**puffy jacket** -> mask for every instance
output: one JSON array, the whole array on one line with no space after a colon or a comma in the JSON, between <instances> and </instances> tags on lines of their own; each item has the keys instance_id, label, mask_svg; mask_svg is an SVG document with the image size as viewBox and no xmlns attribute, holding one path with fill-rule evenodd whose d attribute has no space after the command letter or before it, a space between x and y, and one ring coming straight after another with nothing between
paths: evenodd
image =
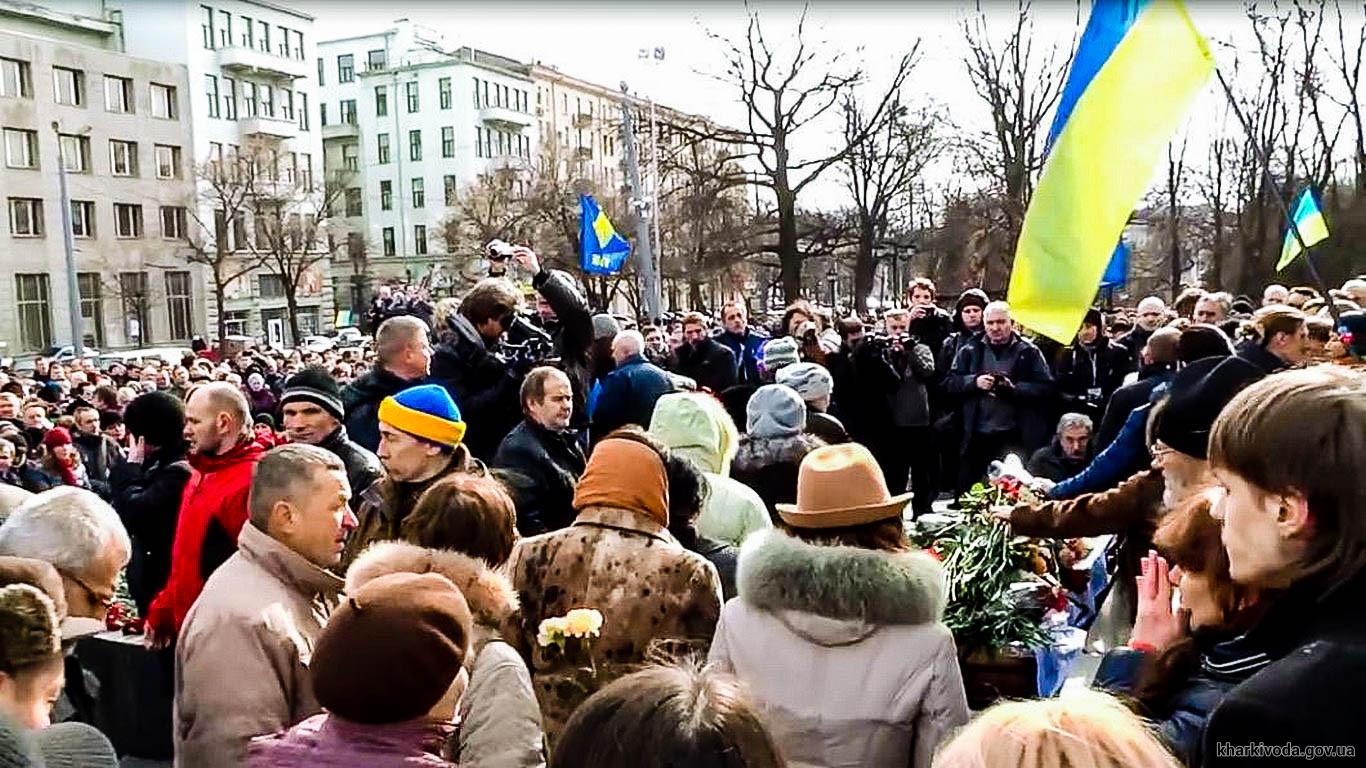
<instances>
[{"instance_id":1,"label":"puffy jacket","mask_svg":"<svg viewBox=\"0 0 1366 768\"><path fill-rule=\"evenodd\" d=\"M170 574L173 540L177 525L177 516L186 486L194 474L182 446L152 452L142 463L126 462L115 467L110 474L112 504L133 540L133 552L128 568L128 584L130 592L141 614L146 614L151 601L166 584Z\"/></svg>"},{"instance_id":2,"label":"puffy jacket","mask_svg":"<svg viewBox=\"0 0 1366 768\"><path fill-rule=\"evenodd\" d=\"M747 328L743 334L734 334L723 329L712 338L729 349L733 355L736 368L736 384L758 385L762 383L757 364L762 358L762 346L769 338L757 329Z\"/></svg>"},{"instance_id":3,"label":"puffy jacket","mask_svg":"<svg viewBox=\"0 0 1366 768\"><path fill-rule=\"evenodd\" d=\"M733 352L720 342L710 338L704 338L695 346L685 343L677 351L677 363L674 369L676 373L694 380L700 388L705 388L713 392L722 392L737 383L735 357Z\"/></svg>"},{"instance_id":4,"label":"puffy jacket","mask_svg":"<svg viewBox=\"0 0 1366 768\"><path fill-rule=\"evenodd\" d=\"M1136 381L1121 387L1110 397L1105 409L1104 415L1093 437L1092 444L1096 452L1102 451L1112 443L1130 414L1137 408L1147 403L1157 387L1170 382L1175 374L1174 366L1167 364L1158 364L1140 370Z\"/></svg>"},{"instance_id":5,"label":"puffy jacket","mask_svg":"<svg viewBox=\"0 0 1366 768\"><path fill-rule=\"evenodd\" d=\"M251 768L349 768L362 765L368 768L416 768L420 766L456 766L440 757L440 751L454 729L452 724L434 723L422 719L395 724L375 725L351 722L330 714L317 714L280 734L255 738L250 744L247 765Z\"/></svg>"},{"instance_id":6,"label":"puffy jacket","mask_svg":"<svg viewBox=\"0 0 1366 768\"><path fill-rule=\"evenodd\" d=\"M225 453L214 456L190 454L189 462L193 471L181 499L171 554L171 569L166 585L149 606L147 620L160 636L173 636L177 633L211 573L236 551L238 537L248 518L247 505L253 470L265 451L257 442L245 439Z\"/></svg>"},{"instance_id":7,"label":"puffy jacket","mask_svg":"<svg viewBox=\"0 0 1366 768\"><path fill-rule=\"evenodd\" d=\"M795 503L800 464L807 454L824 444L819 438L803 433L794 436L771 438L756 438L749 434L743 435L731 472L732 478L755 491L763 501L772 521L778 519L776 503Z\"/></svg>"},{"instance_id":8,"label":"puffy jacket","mask_svg":"<svg viewBox=\"0 0 1366 768\"><path fill-rule=\"evenodd\" d=\"M377 452L380 439L378 427L378 409L383 399L413 386L424 383L420 380L406 380L377 366L349 384L343 391L342 396L346 416L345 425L349 438L368 451Z\"/></svg>"},{"instance_id":9,"label":"puffy jacket","mask_svg":"<svg viewBox=\"0 0 1366 768\"><path fill-rule=\"evenodd\" d=\"M351 491L351 508L358 511L361 501L361 494L372 484L384 475L384 469L377 456L371 451L350 440L345 426L341 426L317 445L335 455L343 462Z\"/></svg>"},{"instance_id":10,"label":"puffy jacket","mask_svg":"<svg viewBox=\"0 0 1366 768\"><path fill-rule=\"evenodd\" d=\"M937 747L969 717L953 636L940 620L945 601L942 566L924 552L887 553L849 547L815 546L774 530L750 537L741 548L738 573L739 596L724 605L708 660L745 683L789 766L911 766L927 768Z\"/></svg>"},{"instance_id":11,"label":"puffy jacket","mask_svg":"<svg viewBox=\"0 0 1366 768\"><path fill-rule=\"evenodd\" d=\"M591 415L594 440L600 439L612 431L628 424L647 427L656 403L661 396L673 391L673 382L665 371L645 360L643 356L637 355L624 361L604 378L595 400L593 411Z\"/></svg>"},{"instance_id":12,"label":"puffy jacket","mask_svg":"<svg viewBox=\"0 0 1366 768\"><path fill-rule=\"evenodd\" d=\"M481 335L464 315L455 312L438 334L438 343L432 361L432 380L446 388L458 406L467 425L464 443L475 457L485 461L491 460L502 439L522 419L519 395L520 379L514 370L489 351Z\"/></svg>"},{"instance_id":13,"label":"puffy jacket","mask_svg":"<svg viewBox=\"0 0 1366 768\"><path fill-rule=\"evenodd\" d=\"M586 459L573 433L549 430L527 418L504 438L489 466L503 471L501 475L516 501L518 531L524 536L531 536L569 526L574 520L573 498L576 485L585 468Z\"/></svg>"}]
</instances>

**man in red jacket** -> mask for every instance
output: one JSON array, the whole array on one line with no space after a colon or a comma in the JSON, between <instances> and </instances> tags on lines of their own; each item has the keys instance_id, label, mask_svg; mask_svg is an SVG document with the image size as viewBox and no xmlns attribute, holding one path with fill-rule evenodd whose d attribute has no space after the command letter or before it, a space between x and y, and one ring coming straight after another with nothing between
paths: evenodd
<instances>
[{"instance_id":1,"label":"man in red jacket","mask_svg":"<svg viewBox=\"0 0 1366 768\"><path fill-rule=\"evenodd\" d=\"M227 383L209 383L192 390L186 406L185 437L189 444L192 475L182 495L172 549L171 570L168 582L149 607L147 619L147 643L153 647L167 647L174 641L186 616L210 574L236 551L238 536L249 515L247 505L253 470L266 449L252 439L249 405L241 390Z\"/></svg>"}]
</instances>

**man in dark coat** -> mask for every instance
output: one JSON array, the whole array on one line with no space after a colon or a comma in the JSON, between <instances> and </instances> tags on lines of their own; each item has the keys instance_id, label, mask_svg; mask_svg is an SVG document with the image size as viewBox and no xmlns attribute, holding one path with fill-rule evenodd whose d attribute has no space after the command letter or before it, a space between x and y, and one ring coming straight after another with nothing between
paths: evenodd
<instances>
[{"instance_id":1,"label":"man in dark coat","mask_svg":"<svg viewBox=\"0 0 1366 768\"><path fill-rule=\"evenodd\" d=\"M424 381L430 373L433 353L429 338L429 328L422 320L409 316L399 316L383 321L375 335L376 364L374 368L351 383L341 394L346 416L345 423L350 439L371 452L376 451L379 445L378 410L383 399Z\"/></svg>"},{"instance_id":2,"label":"man in dark coat","mask_svg":"<svg viewBox=\"0 0 1366 768\"><path fill-rule=\"evenodd\" d=\"M757 365L762 358L763 345L769 339L765 334L749 327L746 309L742 302L732 301L723 305L721 314L723 327L714 338L720 343L729 349L734 356L736 367L736 384L758 386L763 382Z\"/></svg>"},{"instance_id":3,"label":"man in dark coat","mask_svg":"<svg viewBox=\"0 0 1366 768\"><path fill-rule=\"evenodd\" d=\"M673 383L666 371L646 361L643 356L644 340L637 331L623 331L613 339L612 354L617 368L605 377L594 400L592 416L593 441L600 440L612 431L629 423L645 428L649 426L656 401L663 395L673 391Z\"/></svg>"},{"instance_id":4,"label":"man in dark coat","mask_svg":"<svg viewBox=\"0 0 1366 768\"><path fill-rule=\"evenodd\" d=\"M468 433L463 443L476 458L486 461L491 460L504 436L520 421L519 393L520 373L496 354L501 338L512 327L521 304L521 296L511 282L502 278L487 278L474 286L461 300L458 311L445 316L438 313L438 342L432 365L432 379L446 388L468 421Z\"/></svg>"},{"instance_id":5,"label":"man in dark coat","mask_svg":"<svg viewBox=\"0 0 1366 768\"><path fill-rule=\"evenodd\" d=\"M1032 451L1047 442L1047 432L1039 414L1052 390L1052 377L1042 354L1036 346L1015 332L1008 303L992 302L983 312L984 331L961 349L945 382L946 389L951 393L963 396L963 435L958 487L960 493L982 478L991 462L1011 450Z\"/></svg>"},{"instance_id":6,"label":"man in dark coat","mask_svg":"<svg viewBox=\"0 0 1366 768\"><path fill-rule=\"evenodd\" d=\"M578 479L584 471L586 459L570 426L573 414L572 388L568 376L558 369L546 366L531 370L522 383L521 398L525 419L504 438L490 466L496 469L511 491L517 507L517 528L522 536L532 536L568 526L574 520L573 498Z\"/></svg>"},{"instance_id":7,"label":"man in dark coat","mask_svg":"<svg viewBox=\"0 0 1366 768\"><path fill-rule=\"evenodd\" d=\"M383 475L383 468L377 455L348 438L346 427L342 424L343 410L340 387L323 367L312 366L287 379L280 403L284 429L292 442L318 446L338 456L345 467L351 490L351 507L358 511L362 492Z\"/></svg>"},{"instance_id":8,"label":"man in dark coat","mask_svg":"<svg viewBox=\"0 0 1366 768\"><path fill-rule=\"evenodd\" d=\"M80 454L93 490L106 500L110 498L109 478L112 469L124 461L123 451L113 440L104 434L100 428L100 416L98 410L91 406L80 406L73 411L77 427L73 433L73 442Z\"/></svg>"},{"instance_id":9,"label":"man in dark coat","mask_svg":"<svg viewBox=\"0 0 1366 768\"><path fill-rule=\"evenodd\" d=\"M1102 410L1109 398L1122 384L1129 367L1129 352L1111 341L1103 334L1103 319L1099 310L1093 307L1087 311L1074 343L1063 352L1057 370L1057 388L1065 411L1084 413L1095 421L1101 418Z\"/></svg>"},{"instance_id":10,"label":"man in dark coat","mask_svg":"<svg viewBox=\"0 0 1366 768\"><path fill-rule=\"evenodd\" d=\"M674 369L676 373L694 380L699 387L718 393L727 389L737 383L736 359L731 349L708 336L705 316L698 312L689 312L684 317L682 323L684 342L677 350L677 360Z\"/></svg>"},{"instance_id":11,"label":"man in dark coat","mask_svg":"<svg viewBox=\"0 0 1366 768\"><path fill-rule=\"evenodd\" d=\"M1155 296L1149 296L1140 301L1137 307L1135 327L1117 341L1125 349L1130 358L1130 370L1137 369L1141 364L1142 351L1148 340L1167 320L1167 310L1164 300Z\"/></svg>"},{"instance_id":12,"label":"man in dark coat","mask_svg":"<svg viewBox=\"0 0 1366 768\"><path fill-rule=\"evenodd\" d=\"M192 472L183 435L185 418L183 402L165 392L151 392L139 396L129 403L124 414L125 423L134 441L125 461L111 469L109 480L112 505L129 532L133 547L127 573L129 591L141 614L145 616L152 600L167 582L171 567L171 552L181 499Z\"/></svg>"},{"instance_id":13,"label":"man in dark coat","mask_svg":"<svg viewBox=\"0 0 1366 768\"><path fill-rule=\"evenodd\" d=\"M929 278L920 277L913 280L908 290L910 321L909 333L930 348L932 354L936 353L953 330L953 324L951 316L935 304L937 293L935 285Z\"/></svg>"},{"instance_id":14,"label":"man in dark coat","mask_svg":"<svg viewBox=\"0 0 1366 768\"><path fill-rule=\"evenodd\" d=\"M1178 349L1181 332L1173 328L1163 328L1156 331L1150 336L1141 353L1137 380L1121 387L1112 394L1107 404L1099 428L1092 441L1096 453L1102 451L1115 439L1128 416L1135 409L1147 403L1156 387L1171 380L1177 367Z\"/></svg>"},{"instance_id":15,"label":"man in dark coat","mask_svg":"<svg viewBox=\"0 0 1366 768\"><path fill-rule=\"evenodd\" d=\"M1033 476L1059 482L1078 474L1086 467L1089 454L1089 445L1093 429L1093 422L1088 416L1076 413L1067 413L1060 419L1055 437L1049 445L1039 449L1029 458L1026 468Z\"/></svg>"},{"instance_id":16,"label":"man in dark coat","mask_svg":"<svg viewBox=\"0 0 1366 768\"><path fill-rule=\"evenodd\" d=\"M568 274L562 271L543 268L532 249L518 246L514 248L513 256L524 269L533 274L532 286L537 291L544 306L540 308L543 329L550 334L559 362L558 367L569 377L573 395L573 410L571 426L575 429L587 428L586 398L591 388L591 350L594 337L592 314L584 297Z\"/></svg>"},{"instance_id":17,"label":"man in dark coat","mask_svg":"<svg viewBox=\"0 0 1366 768\"><path fill-rule=\"evenodd\" d=\"M891 309L883 316L888 340L884 353L896 377L896 385L890 396L891 420L886 433L891 439L880 457L891 494L898 494L907 490L908 477L914 494L912 504L915 516L928 513L938 493L936 480L938 463L933 436L929 391L935 380L933 348L910 330L916 326L915 308L909 310ZM934 324L924 322L930 315L921 315L922 328L938 331ZM918 291L923 296L925 288Z\"/></svg>"}]
</instances>

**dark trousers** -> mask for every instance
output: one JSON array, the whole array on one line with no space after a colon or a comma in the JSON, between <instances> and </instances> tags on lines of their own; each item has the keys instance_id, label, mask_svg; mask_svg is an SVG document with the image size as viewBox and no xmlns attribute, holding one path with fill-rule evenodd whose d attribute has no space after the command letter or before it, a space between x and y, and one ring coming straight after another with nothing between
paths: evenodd
<instances>
[{"instance_id":1,"label":"dark trousers","mask_svg":"<svg viewBox=\"0 0 1366 768\"><path fill-rule=\"evenodd\" d=\"M984 480L991 462L1001 458L1010 451L1020 452L1020 435L1018 429L1008 431L973 433L969 438L959 465L958 493L966 492L974 484Z\"/></svg>"},{"instance_id":2,"label":"dark trousers","mask_svg":"<svg viewBox=\"0 0 1366 768\"><path fill-rule=\"evenodd\" d=\"M895 495L911 490L914 494L911 504L914 517L930 512L938 491L938 451L934 430L928 426L914 427L895 427L891 429L876 453L891 494Z\"/></svg>"}]
</instances>

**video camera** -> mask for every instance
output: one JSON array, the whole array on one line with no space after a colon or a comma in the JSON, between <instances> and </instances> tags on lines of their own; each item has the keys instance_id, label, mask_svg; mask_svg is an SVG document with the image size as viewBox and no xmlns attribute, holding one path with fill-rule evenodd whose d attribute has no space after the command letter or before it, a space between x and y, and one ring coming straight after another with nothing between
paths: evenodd
<instances>
[{"instance_id":1,"label":"video camera","mask_svg":"<svg viewBox=\"0 0 1366 768\"><path fill-rule=\"evenodd\" d=\"M556 365L560 363L551 337L519 313L507 329L505 337L491 353L497 357L509 368L519 373L524 373L535 367L543 365Z\"/></svg>"}]
</instances>

